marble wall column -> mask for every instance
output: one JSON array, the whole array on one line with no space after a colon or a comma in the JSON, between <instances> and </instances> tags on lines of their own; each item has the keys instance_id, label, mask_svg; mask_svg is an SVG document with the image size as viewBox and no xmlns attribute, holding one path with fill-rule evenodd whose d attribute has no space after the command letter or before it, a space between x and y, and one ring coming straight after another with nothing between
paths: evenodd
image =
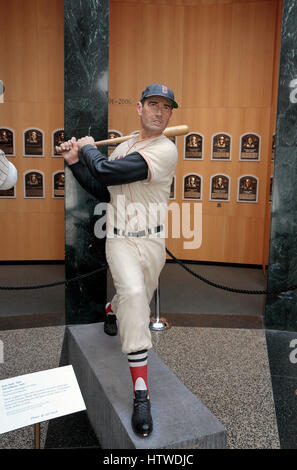
<instances>
[{"instance_id":1,"label":"marble wall column","mask_svg":"<svg viewBox=\"0 0 297 470\"><path fill-rule=\"evenodd\" d=\"M97 140L106 139L108 129L108 58L109 36L109 0L64 0L64 67L65 133L66 139L74 136L78 138L87 135L91 135ZM99 217L93 214L98 201L82 189L66 165L65 170L66 177L65 194L65 252L66 278L71 279L82 274L89 273L105 265L105 240L97 238L94 233L94 226ZM66 324L92 323L103 319L106 296L106 270L80 281L69 283L66 289Z\"/></svg>"},{"instance_id":2,"label":"marble wall column","mask_svg":"<svg viewBox=\"0 0 297 470\"><path fill-rule=\"evenodd\" d=\"M297 284L297 133L297 0L284 0L283 7L279 85L274 172L269 266L268 271L268 290L277 289L284 286L286 290ZM297 303L297 290L289 290L281 295L271 295L267 296L265 321L267 344L280 441L281 448L297 448Z\"/></svg>"}]
</instances>

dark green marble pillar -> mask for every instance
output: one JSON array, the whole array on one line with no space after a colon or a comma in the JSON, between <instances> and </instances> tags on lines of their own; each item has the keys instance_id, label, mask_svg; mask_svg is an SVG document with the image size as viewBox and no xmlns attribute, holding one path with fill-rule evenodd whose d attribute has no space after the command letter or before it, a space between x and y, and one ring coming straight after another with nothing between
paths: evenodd
<instances>
[{"instance_id":1,"label":"dark green marble pillar","mask_svg":"<svg viewBox=\"0 0 297 470\"><path fill-rule=\"evenodd\" d=\"M268 274L268 286L269 290L284 286L288 289L297 283L297 138L297 0L284 0L283 9L280 64L275 157L274 170L270 249L270 254ZM280 295L271 295L267 296L265 325L268 351L281 448L297 448L297 351L297 290L289 290L285 293Z\"/></svg>"},{"instance_id":2,"label":"dark green marble pillar","mask_svg":"<svg viewBox=\"0 0 297 470\"><path fill-rule=\"evenodd\" d=\"M108 129L108 58L109 36L109 0L64 0L64 59L65 89L64 93L65 111L65 134L67 139L73 136L78 138L87 135L91 135L97 140L106 139ZM66 278L70 279L93 271L105 265L105 240L97 238L94 234L94 226L98 216L94 215L94 210L98 202L81 188L72 175L71 171L66 166L65 215L65 252ZM106 298L106 271L97 274L80 281L69 283L66 289L66 324L90 323L102 320Z\"/></svg>"}]
</instances>

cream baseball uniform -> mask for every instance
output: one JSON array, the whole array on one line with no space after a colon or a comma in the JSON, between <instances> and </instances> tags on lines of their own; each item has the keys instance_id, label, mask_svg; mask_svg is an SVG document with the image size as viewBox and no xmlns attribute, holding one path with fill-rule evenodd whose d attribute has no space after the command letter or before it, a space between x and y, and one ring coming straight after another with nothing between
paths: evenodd
<instances>
[{"instance_id":1,"label":"cream baseball uniform","mask_svg":"<svg viewBox=\"0 0 297 470\"><path fill-rule=\"evenodd\" d=\"M151 336L149 328L150 312L149 304L158 283L158 278L166 259L164 227L166 217L170 188L178 157L176 147L167 137L163 135L138 141L136 137L119 145L110 156L110 160L122 158L132 152L138 152L147 162L149 172L147 180L107 187L111 198L107 206L107 227L106 256L115 286L116 293L111 303L113 311L116 315L119 322L123 353L127 354L152 347Z\"/></svg>"}]
</instances>

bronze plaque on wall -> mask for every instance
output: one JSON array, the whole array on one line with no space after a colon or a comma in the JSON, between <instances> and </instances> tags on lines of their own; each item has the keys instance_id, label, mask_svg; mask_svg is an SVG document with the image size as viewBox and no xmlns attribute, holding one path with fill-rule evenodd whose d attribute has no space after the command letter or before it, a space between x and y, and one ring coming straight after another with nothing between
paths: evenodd
<instances>
[{"instance_id":1,"label":"bronze plaque on wall","mask_svg":"<svg viewBox=\"0 0 297 470\"><path fill-rule=\"evenodd\" d=\"M214 160L231 160L231 136L225 133L220 133L215 135L214 135L212 139L212 157L210 157Z\"/></svg>"},{"instance_id":2,"label":"bronze plaque on wall","mask_svg":"<svg viewBox=\"0 0 297 470\"><path fill-rule=\"evenodd\" d=\"M55 157L61 157L61 154L58 154L56 151L56 146L60 146L61 144L65 142L65 136L64 129L58 129L52 133L52 146L53 150L52 151L52 155Z\"/></svg>"},{"instance_id":3,"label":"bronze plaque on wall","mask_svg":"<svg viewBox=\"0 0 297 470\"><path fill-rule=\"evenodd\" d=\"M24 131L24 156L43 156L43 133L44 132L39 129L35 129L31 128Z\"/></svg>"},{"instance_id":4,"label":"bronze plaque on wall","mask_svg":"<svg viewBox=\"0 0 297 470\"><path fill-rule=\"evenodd\" d=\"M185 143L184 158L187 159L202 159L203 157L203 136L197 133L191 133L185 137Z\"/></svg>"},{"instance_id":5,"label":"bronze plaque on wall","mask_svg":"<svg viewBox=\"0 0 297 470\"><path fill-rule=\"evenodd\" d=\"M239 178L238 195L238 202L257 202L258 188L258 181L256 177L248 175L246 175Z\"/></svg>"},{"instance_id":6,"label":"bronze plaque on wall","mask_svg":"<svg viewBox=\"0 0 297 470\"><path fill-rule=\"evenodd\" d=\"M174 175L173 177L170 188L170 192L169 199L175 199L176 197L176 178Z\"/></svg>"},{"instance_id":7,"label":"bronze plaque on wall","mask_svg":"<svg viewBox=\"0 0 297 470\"><path fill-rule=\"evenodd\" d=\"M14 135L13 130L12 130L8 128L0 128L0 149L8 156L15 156L14 147Z\"/></svg>"},{"instance_id":8,"label":"bronze plaque on wall","mask_svg":"<svg viewBox=\"0 0 297 470\"><path fill-rule=\"evenodd\" d=\"M277 135L273 134L272 139L272 160L276 159L275 158L275 148L276 144L275 139L276 141L276 136Z\"/></svg>"},{"instance_id":9,"label":"bronze plaque on wall","mask_svg":"<svg viewBox=\"0 0 297 470\"><path fill-rule=\"evenodd\" d=\"M211 178L211 187L210 200L219 200L228 201L229 199L229 179L230 178L225 175L216 175Z\"/></svg>"},{"instance_id":10,"label":"bronze plaque on wall","mask_svg":"<svg viewBox=\"0 0 297 470\"><path fill-rule=\"evenodd\" d=\"M240 148L240 160L259 160L260 158L260 138L258 135L249 133L250 134L246 134L241 137Z\"/></svg>"},{"instance_id":11,"label":"bronze plaque on wall","mask_svg":"<svg viewBox=\"0 0 297 470\"><path fill-rule=\"evenodd\" d=\"M64 171L60 171L53 174L53 198L62 198L64 197L65 181L65 176Z\"/></svg>"},{"instance_id":12,"label":"bronze plaque on wall","mask_svg":"<svg viewBox=\"0 0 297 470\"><path fill-rule=\"evenodd\" d=\"M0 198L15 198L16 196L15 189L15 185L14 187L6 190L1 190L0 188Z\"/></svg>"},{"instance_id":13,"label":"bronze plaque on wall","mask_svg":"<svg viewBox=\"0 0 297 470\"><path fill-rule=\"evenodd\" d=\"M270 179L270 184L269 199L270 204L272 202L272 198L273 182L273 176L271 176Z\"/></svg>"},{"instance_id":14,"label":"bronze plaque on wall","mask_svg":"<svg viewBox=\"0 0 297 470\"><path fill-rule=\"evenodd\" d=\"M202 196L202 181L200 176L195 174L189 174L184 177L183 194L183 199L188 199L201 200Z\"/></svg>"},{"instance_id":15,"label":"bronze plaque on wall","mask_svg":"<svg viewBox=\"0 0 297 470\"><path fill-rule=\"evenodd\" d=\"M27 172L24 176L24 197L27 198L43 198L44 196L44 181L43 174L35 170L34 170Z\"/></svg>"},{"instance_id":16,"label":"bronze plaque on wall","mask_svg":"<svg viewBox=\"0 0 297 470\"><path fill-rule=\"evenodd\" d=\"M115 138L123 136L121 135L123 134L119 131L115 130L112 130L108 131L108 139L112 139ZM111 154L117 146L119 144L109 144L108 147L108 156L112 155Z\"/></svg>"}]
</instances>

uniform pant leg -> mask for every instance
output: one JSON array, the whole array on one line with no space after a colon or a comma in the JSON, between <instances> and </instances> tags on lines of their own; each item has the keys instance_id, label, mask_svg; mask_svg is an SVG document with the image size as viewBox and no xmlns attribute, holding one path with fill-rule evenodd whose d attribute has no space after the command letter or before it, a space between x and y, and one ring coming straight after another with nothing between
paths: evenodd
<instances>
[{"instance_id":1,"label":"uniform pant leg","mask_svg":"<svg viewBox=\"0 0 297 470\"><path fill-rule=\"evenodd\" d=\"M144 276L148 302L150 304L154 293L158 286L158 282L159 276L164 265L166 260L165 243L164 239L161 239L156 237L156 238L143 239L143 241L139 238L137 241L141 255L141 259Z\"/></svg>"},{"instance_id":2,"label":"uniform pant leg","mask_svg":"<svg viewBox=\"0 0 297 470\"><path fill-rule=\"evenodd\" d=\"M152 346L149 326L150 314L150 308L149 304L158 282L158 277L165 261L165 253L163 240L158 240L140 239L118 238L107 238L106 247L106 255L116 291L116 294L112 301L112 310L116 315L119 323L122 346L122 351L126 354L144 349L150 349Z\"/></svg>"}]
</instances>

